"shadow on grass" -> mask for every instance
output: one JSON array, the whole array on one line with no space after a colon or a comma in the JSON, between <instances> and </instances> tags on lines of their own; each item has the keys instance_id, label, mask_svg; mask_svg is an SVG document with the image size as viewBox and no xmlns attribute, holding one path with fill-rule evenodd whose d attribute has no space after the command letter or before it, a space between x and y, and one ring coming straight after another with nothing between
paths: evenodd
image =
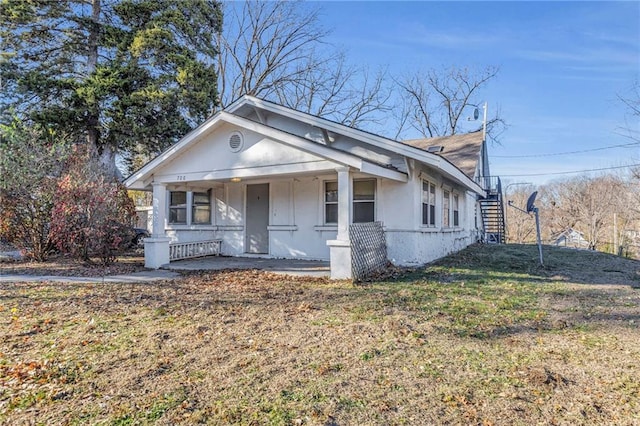
<instances>
[{"instance_id":1,"label":"shadow on grass","mask_svg":"<svg viewBox=\"0 0 640 426\"><path fill-rule=\"evenodd\" d=\"M479 280L496 278L524 282L552 283L559 282L602 285L603 284L640 286L640 261L599 252L550 246L543 246L544 267L539 264L538 249L536 245L523 245L509 244L507 245L473 245L455 254L446 257L428 265L422 272L423 276L428 279L438 278L446 280Z\"/></svg>"}]
</instances>

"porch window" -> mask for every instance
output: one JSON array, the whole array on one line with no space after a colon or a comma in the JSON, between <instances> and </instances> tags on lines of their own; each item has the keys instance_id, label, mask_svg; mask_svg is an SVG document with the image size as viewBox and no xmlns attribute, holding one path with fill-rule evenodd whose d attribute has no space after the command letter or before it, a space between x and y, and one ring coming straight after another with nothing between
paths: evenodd
<instances>
[{"instance_id":1,"label":"porch window","mask_svg":"<svg viewBox=\"0 0 640 426\"><path fill-rule=\"evenodd\" d=\"M457 194L453 194L453 204L452 208L453 212L453 226L458 228L459 224L459 195Z\"/></svg>"},{"instance_id":2,"label":"porch window","mask_svg":"<svg viewBox=\"0 0 640 426\"><path fill-rule=\"evenodd\" d=\"M443 194L443 211L442 226L446 228L451 226L451 196L450 191L444 189Z\"/></svg>"},{"instance_id":3,"label":"porch window","mask_svg":"<svg viewBox=\"0 0 640 426\"><path fill-rule=\"evenodd\" d=\"M353 182L353 222L356 223L371 222L375 221L375 201L376 179L369 179L367 180L359 180Z\"/></svg>"},{"instance_id":4,"label":"porch window","mask_svg":"<svg viewBox=\"0 0 640 426\"><path fill-rule=\"evenodd\" d=\"M193 192L192 219L193 224L211 224L211 215L210 192L208 191L206 192Z\"/></svg>"},{"instance_id":5,"label":"porch window","mask_svg":"<svg viewBox=\"0 0 640 426\"><path fill-rule=\"evenodd\" d=\"M337 224L338 218L338 185L337 181L327 181L324 185L324 197L325 211L324 224Z\"/></svg>"},{"instance_id":6,"label":"porch window","mask_svg":"<svg viewBox=\"0 0 640 426\"><path fill-rule=\"evenodd\" d=\"M184 191L171 191L170 194L169 219L169 223L176 224L187 224L187 193Z\"/></svg>"},{"instance_id":7,"label":"porch window","mask_svg":"<svg viewBox=\"0 0 640 426\"><path fill-rule=\"evenodd\" d=\"M436 189L435 184L428 181L422 181L422 225L429 226L435 226L436 198Z\"/></svg>"}]
</instances>

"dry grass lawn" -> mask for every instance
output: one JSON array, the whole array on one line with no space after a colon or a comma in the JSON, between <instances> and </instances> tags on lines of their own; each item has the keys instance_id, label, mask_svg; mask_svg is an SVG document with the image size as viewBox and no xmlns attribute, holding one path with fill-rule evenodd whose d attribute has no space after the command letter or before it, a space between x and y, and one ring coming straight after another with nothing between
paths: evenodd
<instances>
[{"instance_id":1,"label":"dry grass lawn","mask_svg":"<svg viewBox=\"0 0 640 426\"><path fill-rule=\"evenodd\" d=\"M528 246L476 246L395 280L355 286L346 282L293 278L255 271L190 274L178 280L151 284L104 284L14 283L0 286L0 424L293 424L332 425L447 424L640 424L640 262L594 253L545 248L546 268L537 267L536 248Z\"/></svg>"}]
</instances>

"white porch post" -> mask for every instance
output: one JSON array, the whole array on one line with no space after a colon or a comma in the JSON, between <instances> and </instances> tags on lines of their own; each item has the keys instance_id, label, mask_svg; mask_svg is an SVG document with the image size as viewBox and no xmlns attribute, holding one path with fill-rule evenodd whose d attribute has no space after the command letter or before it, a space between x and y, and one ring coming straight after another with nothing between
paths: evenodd
<instances>
[{"instance_id":1,"label":"white porch post","mask_svg":"<svg viewBox=\"0 0 640 426\"><path fill-rule=\"evenodd\" d=\"M166 189L166 185L161 183L152 183L153 187L152 236L144 240L145 252L145 267L155 269L157 269L169 263L169 246L170 238L166 237L165 230L167 202Z\"/></svg>"},{"instance_id":2,"label":"white porch post","mask_svg":"<svg viewBox=\"0 0 640 426\"><path fill-rule=\"evenodd\" d=\"M336 169L338 176L338 228L336 240L328 240L327 244L330 248L330 259L331 279L348 279L352 278L351 267L351 252L349 232L349 226L352 221L352 213L351 208L353 179L348 167Z\"/></svg>"}]
</instances>

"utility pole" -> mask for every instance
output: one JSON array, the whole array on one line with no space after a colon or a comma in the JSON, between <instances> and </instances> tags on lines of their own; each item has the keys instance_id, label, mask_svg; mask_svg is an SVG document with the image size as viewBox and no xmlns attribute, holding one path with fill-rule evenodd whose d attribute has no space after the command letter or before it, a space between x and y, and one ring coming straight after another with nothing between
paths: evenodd
<instances>
[{"instance_id":1,"label":"utility pole","mask_svg":"<svg viewBox=\"0 0 640 426\"><path fill-rule=\"evenodd\" d=\"M488 104L485 100L485 102L483 106L483 141L486 141L487 123L487 114Z\"/></svg>"}]
</instances>

